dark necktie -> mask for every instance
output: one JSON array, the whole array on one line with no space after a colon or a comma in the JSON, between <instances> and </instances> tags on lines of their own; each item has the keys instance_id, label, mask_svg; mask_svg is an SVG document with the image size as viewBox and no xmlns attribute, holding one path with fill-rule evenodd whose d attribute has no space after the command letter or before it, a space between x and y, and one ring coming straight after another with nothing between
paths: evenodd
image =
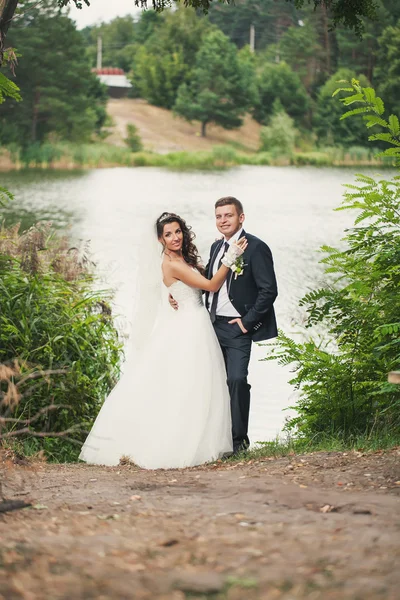
<instances>
[{"instance_id":1,"label":"dark necktie","mask_svg":"<svg viewBox=\"0 0 400 600\"><path fill-rule=\"evenodd\" d=\"M210 310L210 314L211 322L214 323L216 319L216 312L218 301L219 293L219 289L218 291L214 293L212 301ZM228 242L224 242L224 250L218 263L217 271L218 271L222 264L222 259L225 253L229 248L229 246Z\"/></svg>"}]
</instances>

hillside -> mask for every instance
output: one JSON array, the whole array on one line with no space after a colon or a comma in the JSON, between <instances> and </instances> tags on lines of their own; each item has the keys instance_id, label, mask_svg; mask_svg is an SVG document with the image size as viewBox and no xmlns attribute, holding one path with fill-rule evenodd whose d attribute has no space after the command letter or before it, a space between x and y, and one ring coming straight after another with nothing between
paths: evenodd
<instances>
[{"instance_id":1,"label":"hillside","mask_svg":"<svg viewBox=\"0 0 400 600\"><path fill-rule=\"evenodd\" d=\"M257 151L259 144L260 125L247 115L244 125L240 129L229 131L210 124L207 129L207 138L200 138L200 124L195 122L191 124L176 116L171 111L151 105L141 99L123 99L110 99L107 106L107 110L113 121L110 135L106 141L111 144L124 147L123 139L126 135L126 126L130 123L136 125L142 139L145 149L160 153L164 153L183 150L188 151L210 150L214 145L229 144L235 144L242 150Z\"/></svg>"}]
</instances>

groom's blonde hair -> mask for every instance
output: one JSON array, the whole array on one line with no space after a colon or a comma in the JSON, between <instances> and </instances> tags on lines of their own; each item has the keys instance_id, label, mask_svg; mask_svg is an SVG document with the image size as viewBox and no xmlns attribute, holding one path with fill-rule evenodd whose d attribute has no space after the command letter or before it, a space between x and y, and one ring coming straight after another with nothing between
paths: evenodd
<instances>
[{"instance_id":1,"label":"groom's blonde hair","mask_svg":"<svg viewBox=\"0 0 400 600\"><path fill-rule=\"evenodd\" d=\"M242 203L236 198L231 196L226 196L228 197L223 197L216 201L215 205L215 209L219 207L220 207L228 205L234 205L236 209L239 216L243 214L244 212Z\"/></svg>"}]
</instances>

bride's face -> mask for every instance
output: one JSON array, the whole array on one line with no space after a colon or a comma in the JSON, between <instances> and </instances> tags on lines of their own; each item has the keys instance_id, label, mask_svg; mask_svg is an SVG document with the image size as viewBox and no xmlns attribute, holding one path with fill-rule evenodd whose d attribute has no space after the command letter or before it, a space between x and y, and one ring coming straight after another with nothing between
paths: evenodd
<instances>
[{"instance_id":1,"label":"bride's face","mask_svg":"<svg viewBox=\"0 0 400 600\"><path fill-rule=\"evenodd\" d=\"M160 241L163 245L165 249L173 252L177 252L182 249L183 239L183 233L181 228L178 222L174 222L165 225L163 231L162 237Z\"/></svg>"}]
</instances>

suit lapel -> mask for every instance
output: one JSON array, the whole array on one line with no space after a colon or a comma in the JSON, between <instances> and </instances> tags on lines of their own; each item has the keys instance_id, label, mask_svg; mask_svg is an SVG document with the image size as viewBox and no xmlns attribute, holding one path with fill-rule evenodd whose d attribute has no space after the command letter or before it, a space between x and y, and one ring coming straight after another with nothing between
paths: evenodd
<instances>
[{"instance_id":1,"label":"suit lapel","mask_svg":"<svg viewBox=\"0 0 400 600\"><path fill-rule=\"evenodd\" d=\"M224 242L223 238L221 241L217 243L213 253L210 259L209 265L209 269L207 275L208 278L211 279L213 275L213 269L216 258Z\"/></svg>"}]
</instances>

